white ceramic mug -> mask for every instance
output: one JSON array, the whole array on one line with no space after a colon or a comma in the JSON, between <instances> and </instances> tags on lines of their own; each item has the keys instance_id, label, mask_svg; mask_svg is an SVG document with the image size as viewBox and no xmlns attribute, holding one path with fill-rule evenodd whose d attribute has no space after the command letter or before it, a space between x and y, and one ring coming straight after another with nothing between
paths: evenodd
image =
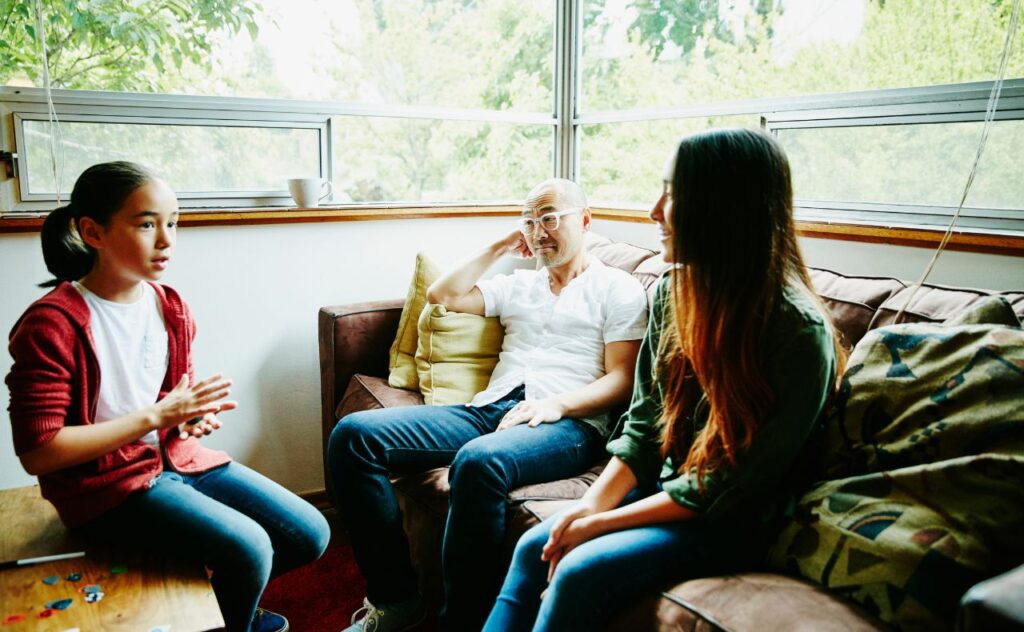
<instances>
[{"instance_id":1,"label":"white ceramic mug","mask_svg":"<svg viewBox=\"0 0 1024 632\"><path fill-rule=\"evenodd\" d=\"M329 196L333 196L333 186L331 181L317 177L312 178L294 178L288 180L288 187L291 195L295 201L297 206L303 208L318 207L321 200Z\"/></svg>"}]
</instances>

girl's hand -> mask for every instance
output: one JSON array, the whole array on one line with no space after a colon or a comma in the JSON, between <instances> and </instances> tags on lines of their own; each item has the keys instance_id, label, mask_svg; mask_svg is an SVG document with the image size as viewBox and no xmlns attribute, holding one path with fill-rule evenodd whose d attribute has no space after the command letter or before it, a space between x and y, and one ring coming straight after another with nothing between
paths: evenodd
<instances>
[{"instance_id":1,"label":"girl's hand","mask_svg":"<svg viewBox=\"0 0 1024 632\"><path fill-rule=\"evenodd\" d=\"M221 428L222 424L214 413L207 413L196 421L189 421L179 427L179 438L184 441L191 436L199 438L211 434L213 431ZM232 401L226 401L221 403L221 411L233 409L237 407L237 403Z\"/></svg>"},{"instance_id":2,"label":"girl's hand","mask_svg":"<svg viewBox=\"0 0 1024 632\"><path fill-rule=\"evenodd\" d=\"M567 553L580 544L594 537L599 534L593 529L593 522L589 518L601 512L595 503L585 497L576 505L556 519L549 534L549 538L542 551L541 560L549 562L548 582L550 582L558 563Z\"/></svg>"},{"instance_id":3,"label":"girl's hand","mask_svg":"<svg viewBox=\"0 0 1024 632\"><path fill-rule=\"evenodd\" d=\"M190 386L187 373L169 394L153 406L156 420L156 427L160 429L178 426L183 436L207 434L217 427L212 424L216 419L213 415L222 410L229 410L238 406L233 401L222 401L229 393L230 381L222 379L222 374L216 374ZM206 419L208 414L212 419Z\"/></svg>"}]
</instances>

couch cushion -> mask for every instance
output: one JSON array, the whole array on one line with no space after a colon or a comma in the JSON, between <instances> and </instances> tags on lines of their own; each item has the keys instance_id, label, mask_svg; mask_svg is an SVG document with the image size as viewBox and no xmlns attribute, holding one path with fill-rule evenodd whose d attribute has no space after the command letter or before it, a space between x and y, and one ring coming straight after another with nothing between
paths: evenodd
<instances>
[{"instance_id":1,"label":"couch cushion","mask_svg":"<svg viewBox=\"0 0 1024 632\"><path fill-rule=\"evenodd\" d=\"M809 274L815 290L821 298L831 317L832 321L841 333L843 345L849 350L863 337L880 305L891 296L905 287L904 283L892 278L841 275L826 269L808 268Z\"/></svg>"},{"instance_id":2,"label":"couch cushion","mask_svg":"<svg viewBox=\"0 0 1024 632\"><path fill-rule=\"evenodd\" d=\"M417 392L390 387L386 378L356 374L351 379L344 395L335 412L335 416L338 420L350 413L366 410L388 407L418 405L423 403L423 397Z\"/></svg>"},{"instance_id":3,"label":"couch cushion","mask_svg":"<svg viewBox=\"0 0 1024 632\"><path fill-rule=\"evenodd\" d=\"M472 400L475 394L486 389L501 350L504 332L498 317L486 318L475 314L450 312L442 305L428 304L419 317L416 362L420 390L426 404L437 405L465 404Z\"/></svg>"},{"instance_id":4,"label":"couch cushion","mask_svg":"<svg viewBox=\"0 0 1024 632\"><path fill-rule=\"evenodd\" d=\"M590 232L586 242L588 252L595 256L607 265L632 273L642 262L656 254L654 251L627 243L614 241L602 236Z\"/></svg>"},{"instance_id":5,"label":"couch cushion","mask_svg":"<svg viewBox=\"0 0 1024 632\"><path fill-rule=\"evenodd\" d=\"M418 377L415 359L417 348L417 325L420 314L426 304L426 290L441 274L440 268L424 252L417 253L413 275L399 321L397 333L389 352L389 385L398 388L418 389Z\"/></svg>"},{"instance_id":6,"label":"couch cushion","mask_svg":"<svg viewBox=\"0 0 1024 632\"><path fill-rule=\"evenodd\" d=\"M904 312L901 323L922 322L943 322L956 318L959 314L992 295L1002 296L1012 307L1017 316L1024 319L1024 291L992 292L980 289L947 287L925 284L914 293L912 302ZM883 302L871 323L869 329L894 324L896 315L913 292L913 286L903 289Z\"/></svg>"},{"instance_id":7,"label":"couch cushion","mask_svg":"<svg viewBox=\"0 0 1024 632\"><path fill-rule=\"evenodd\" d=\"M883 629L855 605L840 598L831 592L802 580L776 574L762 573L746 573L735 575L690 580L674 586L657 597L653 596L614 617L608 629L615 632L640 629L636 621L656 617L656 621L644 625L642 629L677 630L728 630L732 632L754 631L857 632Z\"/></svg>"}]
</instances>

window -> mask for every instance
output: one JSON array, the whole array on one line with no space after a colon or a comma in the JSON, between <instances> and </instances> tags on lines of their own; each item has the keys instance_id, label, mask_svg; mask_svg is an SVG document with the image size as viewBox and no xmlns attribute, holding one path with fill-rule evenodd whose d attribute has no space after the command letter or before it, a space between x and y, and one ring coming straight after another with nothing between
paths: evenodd
<instances>
[{"instance_id":1,"label":"window","mask_svg":"<svg viewBox=\"0 0 1024 632\"><path fill-rule=\"evenodd\" d=\"M334 181L334 204L506 202L518 199L539 180L555 174L580 180L594 205L646 209L657 196L662 165L677 137L718 125L766 126L791 154L799 216L805 219L928 227L944 225L959 202L1011 14L1010 0L826 0L247 0L106 0L61 8L47 16L46 34L61 131L63 194L83 166L102 159L127 156L151 164L182 193L183 205L227 207L290 205L283 181L288 177L321 175ZM0 111L15 123L3 149L18 153L18 189L7 210L49 209L56 194L31 3L19 3L0 27ZM960 225L1001 232L1024 232L1024 195L1012 159L1024 132L1024 36L1016 39L996 123Z\"/></svg>"}]
</instances>

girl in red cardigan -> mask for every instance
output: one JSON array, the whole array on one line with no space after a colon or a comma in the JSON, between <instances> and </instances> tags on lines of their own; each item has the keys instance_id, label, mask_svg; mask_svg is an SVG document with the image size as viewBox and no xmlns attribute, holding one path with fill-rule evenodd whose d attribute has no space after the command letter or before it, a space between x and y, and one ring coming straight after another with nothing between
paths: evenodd
<instances>
[{"instance_id":1,"label":"girl in red cardigan","mask_svg":"<svg viewBox=\"0 0 1024 632\"><path fill-rule=\"evenodd\" d=\"M285 631L289 627L285 617L256 608L269 577L319 558L327 543L330 528L315 508L267 478L200 444L199 438L221 428L216 414L237 407L227 399L231 383L218 374L196 381L190 352L196 326L187 305L172 288L158 284L174 252L178 206L173 190L147 170L130 162L110 162L89 167L76 181L69 204L50 213L41 232L44 260L56 279L43 285L56 287L30 306L11 330L9 350L15 362L7 378L15 450L27 472L38 476L42 495L53 503L65 524L93 538L170 555L193 555L213 571L212 582L229 631Z\"/></svg>"}]
</instances>

